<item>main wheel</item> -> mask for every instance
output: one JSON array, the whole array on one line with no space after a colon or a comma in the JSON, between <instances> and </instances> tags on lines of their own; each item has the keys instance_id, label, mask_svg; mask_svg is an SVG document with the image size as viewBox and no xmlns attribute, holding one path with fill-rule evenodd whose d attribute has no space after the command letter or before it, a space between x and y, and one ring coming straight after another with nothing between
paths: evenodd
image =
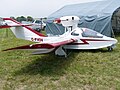
<instances>
[{"instance_id":1,"label":"main wheel","mask_svg":"<svg viewBox=\"0 0 120 90\"><path fill-rule=\"evenodd\" d=\"M109 47L108 48L109 53L110 52L113 51L113 47L111 46Z\"/></svg>"}]
</instances>

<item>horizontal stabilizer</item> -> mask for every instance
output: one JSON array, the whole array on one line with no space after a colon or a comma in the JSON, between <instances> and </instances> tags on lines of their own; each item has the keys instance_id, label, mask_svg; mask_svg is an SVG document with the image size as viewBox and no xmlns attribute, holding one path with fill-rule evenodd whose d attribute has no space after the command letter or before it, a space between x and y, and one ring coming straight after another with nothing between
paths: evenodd
<instances>
[{"instance_id":1,"label":"horizontal stabilizer","mask_svg":"<svg viewBox=\"0 0 120 90\"><path fill-rule=\"evenodd\" d=\"M46 36L36 31L30 27L27 26L31 26L34 24L23 24L13 19L9 18L3 18L4 24L0 24L0 29L5 28L10 28L10 29L17 38L26 40L33 41L33 38L41 39L42 38ZM37 39L35 42L41 42L39 40L37 41ZM0 22L2 22L1 20Z\"/></svg>"},{"instance_id":2,"label":"horizontal stabilizer","mask_svg":"<svg viewBox=\"0 0 120 90\"><path fill-rule=\"evenodd\" d=\"M4 19L0 20L0 29L3 28L18 27L21 26L32 26L34 24L22 24L18 22L13 19L9 18L2 18ZM14 22L16 23L14 23L10 22L11 21L10 20ZM9 21L9 22L4 21L7 20Z\"/></svg>"},{"instance_id":3,"label":"horizontal stabilizer","mask_svg":"<svg viewBox=\"0 0 120 90\"><path fill-rule=\"evenodd\" d=\"M11 26L6 25L2 25L1 27L0 25L0 29L5 28L10 28Z\"/></svg>"},{"instance_id":4,"label":"horizontal stabilizer","mask_svg":"<svg viewBox=\"0 0 120 90\"><path fill-rule=\"evenodd\" d=\"M32 26L32 24L23 24L19 25L2 25L1 24L0 29L4 28L17 27L21 27L28 26Z\"/></svg>"}]
</instances>

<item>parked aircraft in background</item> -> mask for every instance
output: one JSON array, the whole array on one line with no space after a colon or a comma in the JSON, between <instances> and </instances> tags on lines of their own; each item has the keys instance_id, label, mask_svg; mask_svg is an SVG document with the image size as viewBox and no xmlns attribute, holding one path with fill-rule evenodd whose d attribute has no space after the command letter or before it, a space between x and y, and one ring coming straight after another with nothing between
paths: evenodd
<instances>
[{"instance_id":1,"label":"parked aircraft in background","mask_svg":"<svg viewBox=\"0 0 120 90\"><path fill-rule=\"evenodd\" d=\"M93 30L86 28L79 28L78 25L80 18L76 16L65 16L58 19L56 19L55 22L61 24L65 27L65 33L63 35L55 36L48 37L42 34L37 32L29 27L18 22L10 18L3 18L3 19L7 24L7 26L1 26L1 28L5 28L9 27L17 38L18 38L31 41L36 43L34 44L22 46L17 47L4 50L4 51L20 49L23 50L32 50L34 51L33 54L39 54L48 53L54 51L55 53L55 55L64 56L66 57L67 55L64 49L97 49L104 48L106 47L110 49L108 50L112 50L113 46L117 43L117 40L113 38L109 37L108 37L97 32Z\"/></svg>"},{"instance_id":2,"label":"parked aircraft in background","mask_svg":"<svg viewBox=\"0 0 120 90\"><path fill-rule=\"evenodd\" d=\"M46 26L46 23L41 19L35 19L33 22L23 21L22 20L22 24L31 24L30 28L31 28L39 32L41 32L41 30L44 30Z\"/></svg>"}]
</instances>

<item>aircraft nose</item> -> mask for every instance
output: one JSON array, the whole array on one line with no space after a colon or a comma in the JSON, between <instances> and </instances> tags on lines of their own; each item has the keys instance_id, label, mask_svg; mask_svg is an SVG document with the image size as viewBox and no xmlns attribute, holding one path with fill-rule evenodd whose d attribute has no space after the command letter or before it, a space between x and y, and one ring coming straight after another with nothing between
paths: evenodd
<instances>
[{"instance_id":1,"label":"aircraft nose","mask_svg":"<svg viewBox=\"0 0 120 90\"><path fill-rule=\"evenodd\" d=\"M112 43L115 44L119 41L118 40L114 38L111 38Z\"/></svg>"},{"instance_id":2,"label":"aircraft nose","mask_svg":"<svg viewBox=\"0 0 120 90\"><path fill-rule=\"evenodd\" d=\"M112 38L115 43L119 42L118 41L117 39L113 38Z\"/></svg>"}]
</instances>

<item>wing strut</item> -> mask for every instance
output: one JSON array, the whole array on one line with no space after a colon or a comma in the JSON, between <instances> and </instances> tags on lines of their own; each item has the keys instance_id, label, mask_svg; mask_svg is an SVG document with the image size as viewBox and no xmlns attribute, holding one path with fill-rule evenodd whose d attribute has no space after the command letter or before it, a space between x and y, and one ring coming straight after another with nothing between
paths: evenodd
<instances>
[{"instance_id":1,"label":"wing strut","mask_svg":"<svg viewBox=\"0 0 120 90\"><path fill-rule=\"evenodd\" d=\"M55 54L56 55L60 56L64 56L67 57L67 55L65 51L61 45L60 47L56 49Z\"/></svg>"}]
</instances>

